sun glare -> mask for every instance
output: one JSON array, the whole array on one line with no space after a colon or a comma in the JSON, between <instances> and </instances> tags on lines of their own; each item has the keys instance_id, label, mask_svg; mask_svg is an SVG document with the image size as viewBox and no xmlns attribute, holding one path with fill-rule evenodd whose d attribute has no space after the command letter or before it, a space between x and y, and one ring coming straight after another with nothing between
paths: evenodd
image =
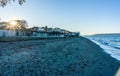
<instances>
[{"instance_id":1,"label":"sun glare","mask_svg":"<svg viewBox=\"0 0 120 76\"><path fill-rule=\"evenodd\" d=\"M14 26L18 24L17 23L16 21L12 21L11 20L10 25Z\"/></svg>"},{"instance_id":2,"label":"sun glare","mask_svg":"<svg viewBox=\"0 0 120 76\"><path fill-rule=\"evenodd\" d=\"M15 30L17 27L17 23L18 25L17 21L13 20L12 20L8 22L8 26L10 30Z\"/></svg>"}]
</instances>

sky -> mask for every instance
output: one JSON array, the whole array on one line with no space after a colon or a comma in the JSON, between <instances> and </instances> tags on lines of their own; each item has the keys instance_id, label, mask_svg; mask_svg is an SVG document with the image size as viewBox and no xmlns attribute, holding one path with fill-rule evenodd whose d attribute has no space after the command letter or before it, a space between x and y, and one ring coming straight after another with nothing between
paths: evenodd
<instances>
[{"instance_id":1,"label":"sky","mask_svg":"<svg viewBox=\"0 0 120 76\"><path fill-rule=\"evenodd\" d=\"M22 19L27 21L30 27L37 26L41 27L42 26L55 27L59 27L67 30L79 32L83 35L88 35L100 33L120 33L120 0L26 0L26 1L21 7L16 1L15 3L13 2L9 4L5 7L4 8L0 7L0 17L2 21L6 21L18 19Z\"/></svg>"}]
</instances>

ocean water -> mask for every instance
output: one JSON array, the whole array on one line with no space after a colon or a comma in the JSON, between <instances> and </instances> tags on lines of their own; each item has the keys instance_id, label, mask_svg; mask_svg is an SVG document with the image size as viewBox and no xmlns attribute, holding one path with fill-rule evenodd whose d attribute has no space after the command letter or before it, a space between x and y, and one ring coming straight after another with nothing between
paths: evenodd
<instances>
[{"instance_id":1,"label":"ocean water","mask_svg":"<svg viewBox=\"0 0 120 76\"><path fill-rule=\"evenodd\" d=\"M108 36L103 35L101 36L92 36L86 37L97 44L102 48L105 50L103 51L109 54L113 57L118 60L120 60L120 36L112 36L114 35Z\"/></svg>"}]
</instances>

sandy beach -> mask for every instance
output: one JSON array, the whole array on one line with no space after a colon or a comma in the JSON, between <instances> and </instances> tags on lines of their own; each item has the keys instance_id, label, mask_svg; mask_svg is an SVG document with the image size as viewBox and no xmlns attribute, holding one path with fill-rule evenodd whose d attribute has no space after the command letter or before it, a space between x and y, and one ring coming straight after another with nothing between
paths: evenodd
<instances>
[{"instance_id":1,"label":"sandy beach","mask_svg":"<svg viewBox=\"0 0 120 76\"><path fill-rule=\"evenodd\" d=\"M39 40L24 41L14 42L0 42L0 76L114 76L117 72L120 66L120 62L116 60L109 55L102 51L104 50L91 41L85 38L81 37L78 38L59 39Z\"/></svg>"}]
</instances>

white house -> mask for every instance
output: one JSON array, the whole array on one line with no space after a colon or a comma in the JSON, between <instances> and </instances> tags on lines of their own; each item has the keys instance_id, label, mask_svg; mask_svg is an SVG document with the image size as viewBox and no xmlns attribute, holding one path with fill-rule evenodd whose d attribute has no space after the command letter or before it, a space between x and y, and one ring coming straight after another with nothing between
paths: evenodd
<instances>
[{"instance_id":1,"label":"white house","mask_svg":"<svg viewBox=\"0 0 120 76\"><path fill-rule=\"evenodd\" d=\"M0 22L0 27L2 27L6 25L6 22Z\"/></svg>"},{"instance_id":2,"label":"white house","mask_svg":"<svg viewBox=\"0 0 120 76\"><path fill-rule=\"evenodd\" d=\"M14 31L4 30L0 30L0 37L12 37L16 36L16 32Z\"/></svg>"}]
</instances>

